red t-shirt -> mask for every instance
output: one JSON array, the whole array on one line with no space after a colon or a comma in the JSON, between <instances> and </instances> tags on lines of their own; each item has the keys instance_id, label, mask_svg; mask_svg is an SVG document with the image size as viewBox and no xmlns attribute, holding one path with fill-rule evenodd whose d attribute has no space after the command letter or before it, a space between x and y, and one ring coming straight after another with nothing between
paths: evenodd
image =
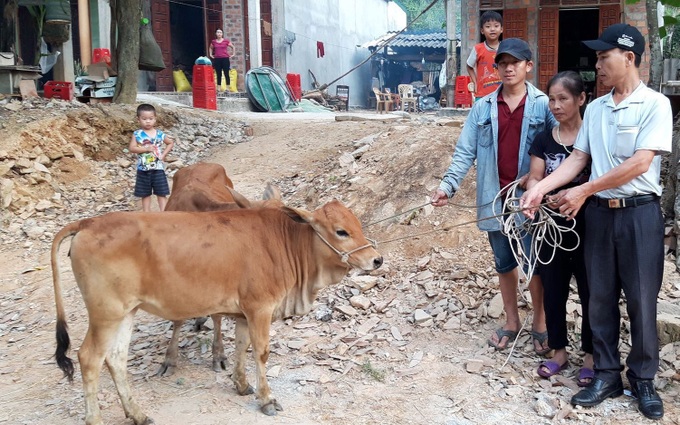
<instances>
[{"instance_id":1,"label":"red t-shirt","mask_svg":"<svg viewBox=\"0 0 680 425\"><path fill-rule=\"evenodd\" d=\"M525 103L527 97L526 93L515 110L511 112L509 106L504 101L501 92L498 95L498 156L497 161L499 176L500 187L501 189L510 183L516 180L518 176L520 139Z\"/></svg>"},{"instance_id":2,"label":"red t-shirt","mask_svg":"<svg viewBox=\"0 0 680 425\"><path fill-rule=\"evenodd\" d=\"M229 58L230 56L228 52L228 46L231 44L229 40L224 37L220 44L216 39L211 40L211 44L213 48L213 54L214 58Z\"/></svg>"},{"instance_id":3,"label":"red t-shirt","mask_svg":"<svg viewBox=\"0 0 680 425\"><path fill-rule=\"evenodd\" d=\"M495 62L496 50L488 48L486 43L482 42L474 46L476 53L476 78L475 97L483 97L495 91L502 82L499 75Z\"/></svg>"}]
</instances>

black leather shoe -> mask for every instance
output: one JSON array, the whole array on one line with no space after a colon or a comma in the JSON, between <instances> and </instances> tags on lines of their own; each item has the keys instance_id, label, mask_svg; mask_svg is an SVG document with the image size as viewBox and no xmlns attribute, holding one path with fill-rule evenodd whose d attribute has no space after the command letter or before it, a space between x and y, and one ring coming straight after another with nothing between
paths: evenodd
<instances>
[{"instance_id":1,"label":"black leather shoe","mask_svg":"<svg viewBox=\"0 0 680 425\"><path fill-rule=\"evenodd\" d=\"M598 378L594 378L589 385L580 391L571 398L571 404L589 407L598 405L606 399L621 396L623 393L623 385L620 379L615 382L610 383Z\"/></svg>"},{"instance_id":2,"label":"black leather shoe","mask_svg":"<svg viewBox=\"0 0 680 425\"><path fill-rule=\"evenodd\" d=\"M654 387L653 381L649 380L640 380L631 385L632 394L638 399L638 409L644 416L650 419L661 419L664 414L663 402Z\"/></svg>"}]
</instances>

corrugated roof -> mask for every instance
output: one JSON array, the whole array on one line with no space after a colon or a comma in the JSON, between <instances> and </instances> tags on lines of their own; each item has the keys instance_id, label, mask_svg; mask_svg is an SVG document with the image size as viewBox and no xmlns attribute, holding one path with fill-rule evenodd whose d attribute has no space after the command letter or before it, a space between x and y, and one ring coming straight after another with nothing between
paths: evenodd
<instances>
[{"instance_id":1,"label":"corrugated roof","mask_svg":"<svg viewBox=\"0 0 680 425\"><path fill-rule=\"evenodd\" d=\"M442 30L443 31L436 31L404 32L396 36L388 45L393 48L404 47L432 48L435 49L439 48L446 49L447 42L446 37L446 31ZM397 32L393 31L386 34L372 41L362 44L360 47L372 49L382 45Z\"/></svg>"}]
</instances>

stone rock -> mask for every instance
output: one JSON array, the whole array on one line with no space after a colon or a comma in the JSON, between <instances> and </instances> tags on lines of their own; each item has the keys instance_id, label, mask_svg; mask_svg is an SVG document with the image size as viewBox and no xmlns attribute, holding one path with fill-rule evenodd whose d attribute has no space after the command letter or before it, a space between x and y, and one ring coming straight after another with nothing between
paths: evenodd
<instances>
[{"instance_id":1,"label":"stone rock","mask_svg":"<svg viewBox=\"0 0 680 425\"><path fill-rule=\"evenodd\" d=\"M460 329L461 325L461 321L460 316L453 316L441 327L445 330L447 330Z\"/></svg>"},{"instance_id":2,"label":"stone rock","mask_svg":"<svg viewBox=\"0 0 680 425\"><path fill-rule=\"evenodd\" d=\"M339 311L341 311L340 312L349 316L354 316L358 314L358 312L356 309L349 305L339 305L334 308Z\"/></svg>"},{"instance_id":3,"label":"stone rock","mask_svg":"<svg viewBox=\"0 0 680 425\"><path fill-rule=\"evenodd\" d=\"M659 313L657 316L657 330L660 344L663 345L680 341L680 316L666 313Z\"/></svg>"},{"instance_id":4,"label":"stone rock","mask_svg":"<svg viewBox=\"0 0 680 425\"><path fill-rule=\"evenodd\" d=\"M117 162L118 165L122 168L126 169L132 166L132 162L127 159L123 158L119 158Z\"/></svg>"},{"instance_id":5,"label":"stone rock","mask_svg":"<svg viewBox=\"0 0 680 425\"><path fill-rule=\"evenodd\" d=\"M424 323L425 322L432 319L432 316L423 310L421 309L416 309L414 312L414 320L416 324Z\"/></svg>"},{"instance_id":6,"label":"stone rock","mask_svg":"<svg viewBox=\"0 0 680 425\"><path fill-rule=\"evenodd\" d=\"M354 156L350 153L345 152L341 155L339 159L339 162L342 167L348 167L354 163Z\"/></svg>"},{"instance_id":7,"label":"stone rock","mask_svg":"<svg viewBox=\"0 0 680 425\"><path fill-rule=\"evenodd\" d=\"M350 303L353 307L358 308L362 308L360 309L367 310L371 305L371 301L366 297L362 295L358 295L350 298Z\"/></svg>"},{"instance_id":8,"label":"stone rock","mask_svg":"<svg viewBox=\"0 0 680 425\"><path fill-rule=\"evenodd\" d=\"M0 179L0 205L4 209L8 208L12 201L12 193L14 186L14 181L7 179Z\"/></svg>"},{"instance_id":9,"label":"stone rock","mask_svg":"<svg viewBox=\"0 0 680 425\"><path fill-rule=\"evenodd\" d=\"M24 169L31 168L32 166L32 162L27 158L21 157L23 158L20 158L16 161L15 166L20 171Z\"/></svg>"},{"instance_id":10,"label":"stone rock","mask_svg":"<svg viewBox=\"0 0 680 425\"><path fill-rule=\"evenodd\" d=\"M33 167L36 171L44 173L51 174L50 170L44 165L37 161L33 163Z\"/></svg>"},{"instance_id":11,"label":"stone rock","mask_svg":"<svg viewBox=\"0 0 680 425\"><path fill-rule=\"evenodd\" d=\"M352 278L352 285L356 288L360 290L361 292L365 292L377 285L378 281L378 278L373 276L356 276Z\"/></svg>"},{"instance_id":12,"label":"stone rock","mask_svg":"<svg viewBox=\"0 0 680 425\"><path fill-rule=\"evenodd\" d=\"M4 176L4 175L8 174L15 165L15 161L6 161L8 162L1 163L0 166L0 177Z\"/></svg>"},{"instance_id":13,"label":"stone rock","mask_svg":"<svg viewBox=\"0 0 680 425\"><path fill-rule=\"evenodd\" d=\"M500 317L503 312L503 302L502 297L500 292L498 292L489 303L487 310L487 315L492 318L497 319Z\"/></svg>"},{"instance_id":14,"label":"stone rock","mask_svg":"<svg viewBox=\"0 0 680 425\"><path fill-rule=\"evenodd\" d=\"M75 148L72 149L73 158L74 156L76 160L81 162L84 161L85 158L83 153L79 150Z\"/></svg>"},{"instance_id":15,"label":"stone rock","mask_svg":"<svg viewBox=\"0 0 680 425\"><path fill-rule=\"evenodd\" d=\"M41 237L45 233L46 229L44 227L38 226L35 220L29 218L22 226L22 231L31 239L37 239Z\"/></svg>"},{"instance_id":16,"label":"stone rock","mask_svg":"<svg viewBox=\"0 0 680 425\"><path fill-rule=\"evenodd\" d=\"M41 200L36 204L35 209L37 211L44 211L49 208L52 207L53 204L48 200Z\"/></svg>"},{"instance_id":17,"label":"stone rock","mask_svg":"<svg viewBox=\"0 0 680 425\"><path fill-rule=\"evenodd\" d=\"M471 359L466 362L466 371L469 373L479 373L484 367L484 362L480 360L475 359Z\"/></svg>"}]
</instances>

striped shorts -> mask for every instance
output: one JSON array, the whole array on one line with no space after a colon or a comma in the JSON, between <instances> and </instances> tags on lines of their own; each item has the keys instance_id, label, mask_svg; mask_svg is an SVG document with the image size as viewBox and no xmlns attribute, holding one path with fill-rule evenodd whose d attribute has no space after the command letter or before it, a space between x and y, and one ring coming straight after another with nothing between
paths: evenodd
<instances>
[{"instance_id":1,"label":"striped shorts","mask_svg":"<svg viewBox=\"0 0 680 425\"><path fill-rule=\"evenodd\" d=\"M145 171L141 170L137 170L135 189L134 196L144 198L154 194L157 196L168 196L170 192L165 170L151 170Z\"/></svg>"}]
</instances>

